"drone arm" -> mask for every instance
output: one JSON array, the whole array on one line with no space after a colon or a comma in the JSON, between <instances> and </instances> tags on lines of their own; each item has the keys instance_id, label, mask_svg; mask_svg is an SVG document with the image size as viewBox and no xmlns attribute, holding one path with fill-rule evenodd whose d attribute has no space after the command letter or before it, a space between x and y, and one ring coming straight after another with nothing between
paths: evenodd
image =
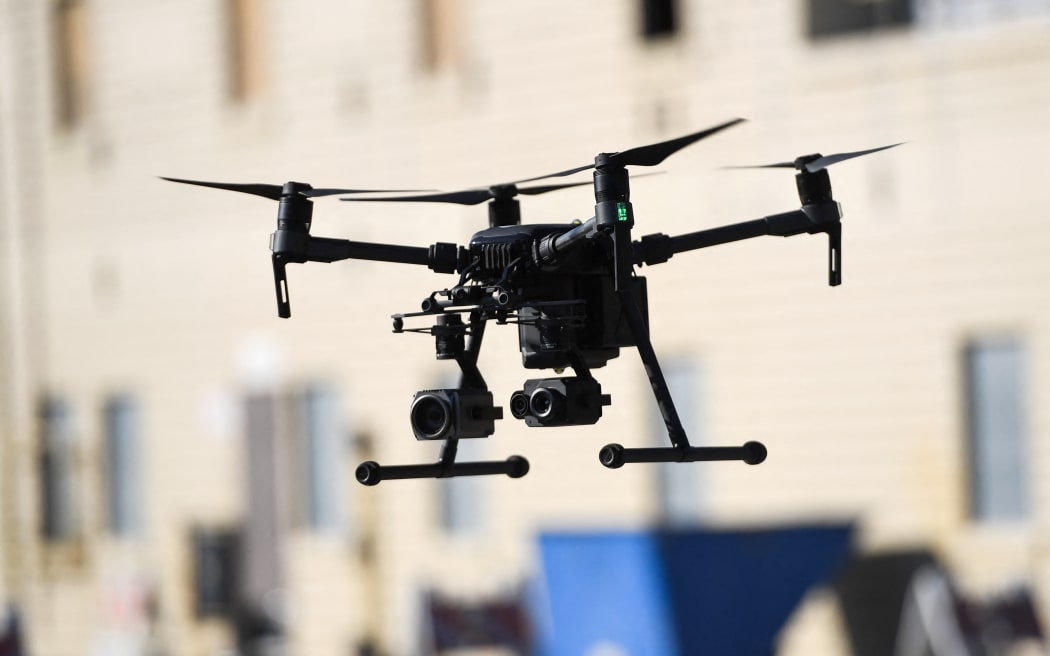
<instances>
[{"instance_id":1,"label":"drone arm","mask_svg":"<svg viewBox=\"0 0 1050 656\"><path fill-rule=\"evenodd\" d=\"M560 256L564 255L594 236L597 231L597 218L593 217L563 233L552 234L538 241L535 248L535 260L542 266L557 265Z\"/></svg>"},{"instance_id":2,"label":"drone arm","mask_svg":"<svg viewBox=\"0 0 1050 656\"><path fill-rule=\"evenodd\" d=\"M802 209L758 219L722 226L671 237L661 234L644 236L637 244L635 258L637 263L655 264L667 261L672 256L679 253L767 235L792 236L806 231L814 225Z\"/></svg>"},{"instance_id":3,"label":"drone arm","mask_svg":"<svg viewBox=\"0 0 1050 656\"><path fill-rule=\"evenodd\" d=\"M349 259L360 259L403 263L410 264L427 264L427 249L422 247L416 247L369 243L319 237L310 237L306 251L307 261L318 262L331 262Z\"/></svg>"},{"instance_id":4,"label":"drone arm","mask_svg":"<svg viewBox=\"0 0 1050 656\"><path fill-rule=\"evenodd\" d=\"M659 233L645 236L634 242L634 263L651 265L667 262L674 254L766 235L787 237L805 233L813 234L821 232L828 232L830 249L829 266L829 283L834 286L841 282L841 213L838 203L833 200L804 206L798 210L772 215L759 219L717 227L677 236L670 236Z\"/></svg>"},{"instance_id":5,"label":"drone arm","mask_svg":"<svg viewBox=\"0 0 1050 656\"><path fill-rule=\"evenodd\" d=\"M674 254L752 238L769 234L768 225L765 218L751 221L723 226L672 237L661 233L643 236L641 240L635 242L635 258L636 264L654 265L668 261Z\"/></svg>"},{"instance_id":6,"label":"drone arm","mask_svg":"<svg viewBox=\"0 0 1050 656\"><path fill-rule=\"evenodd\" d=\"M460 248L454 244L440 242L427 247L419 247L354 241L311 236L305 232L278 229L271 237L271 251L287 262L331 262L349 259L358 259L424 265L439 273L450 273L456 271L460 262Z\"/></svg>"},{"instance_id":7,"label":"drone arm","mask_svg":"<svg viewBox=\"0 0 1050 656\"><path fill-rule=\"evenodd\" d=\"M290 318L290 308L287 279L285 268L287 263L323 262L327 263L349 259L358 259L424 265L439 273L451 273L460 269L465 250L451 243L435 243L428 248L353 241L312 236L304 230L279 229L271 235L271 249L279 318Z\"/></svg>"},{"instance_id":8,"label":"drone arm","mask_svg":"<svg viewBox=\"0 0 1050 656\"><path fill-rule=\"evenodd\" d=\"M331 262L349 259L355 259L424 265L440 273L450 273L456 271L459 259L458 248L455 244L439 243L426 247L418 247L354 241L310 236L306 246L306 261L323 262Z\"/></svg>"}]
</instances>

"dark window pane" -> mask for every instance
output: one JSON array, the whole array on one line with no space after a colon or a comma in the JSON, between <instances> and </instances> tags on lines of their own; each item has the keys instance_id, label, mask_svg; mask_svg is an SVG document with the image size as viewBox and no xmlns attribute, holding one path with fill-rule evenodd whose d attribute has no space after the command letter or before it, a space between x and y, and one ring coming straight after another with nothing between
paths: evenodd
<instances>
[{"instance_id":1,"label":"dark window pane","mask_svg":"<svg viewBox=\"0 0 1050 656\"><path fill-rule=\"evenodd\" d=\"M72 415L68 404L63 399L49 398L44 400L41 410L42 449L41 454L41 482L42 530L45 538L55 541L67 540L74 536L76 529L73 471L73 438Z\"/></svg>"},{"instance_id":2,"label":"dark window pane","mask_svg":"<svg viewBox=\"0 0 1050 656\"><path fill-rule=\"evenodd\" d=\"M140 483L141 462L139 457L140 447L139 425L137 406L129 397L120 396L110 399L105 408L106 492L108 527L114 535L129 536L138 534L141 529L142 487Z\"/></svg>"},{"instance_id":3,"label":"dark window pane","mask_svg":"<svg viewBox=\"0 0 1050 656\"><path fill-rule=\"evenodd\" d=\"M298 437L299 443L305 447L302 471L305 478L300 487L305 518L313 529L321 532L336 533L343 527L346 488L344 477L346 458L337 397L331 389L323 386L311 386L302 397L302 426L304 434Z\"/></svg>"},{"instance_id":4,"label":"dark window pane","mask_svg":"<svg viewBox=\"0 0 1050 656\"><path fill-rule=\"evenodd\" d=\"M273 394L258 394L247 397L245 407L247 508L241 546L244 563L240 587L246 603L259 603L268 593L280 587L283 579L279 554L281 532L286 528L283 518L281 498L288 481L280 472L284 470L283 451L280 444L281 424L284 419Z\"/></svg>"},{"instance_id":5,"label":"dark window pane","mask_svg":"<svg viewBox=\"0 0 1050 656\"><path fill-rule=\"evenodd\" d=\"M437 483L440 487L440 518L442 527L451 534L475 534L481 531L485 524L486 510L484 506L486 477L467 476L438 479ZM464 462L485 460L486 455L484 440L478 439L465 439L458 442L457 461Z\"/></svg>"},{"instance_id":6,"label":"dark window pane","mask_svg":"<svg viewBox=\"0 0 1050 656\"><path fill-rule=\"evenodd\" d=\"M83 0L58 0L55 6L54 21L54 64L56 91L55 103L59 125L63 127L72 127L80 122L86 113L90 72L88 22L87 10Z\"/></svg>"},{"instance_id":7,"label":"dark window pane","mask_svg":"<svg viewBox=\"0 0 1050 656\"><path fill-rule=\"evenodd\" d=\"M1028 515L1027 474L1025 464L1027 453L1027 427L1023 364L1024 351L1017 342L1010 340L988 340L971 344L966 354L971 515L977 519L1021 519Z\"/></svg>"},{"instance_id":8,"label":"dark window pane","mask_svg":"<svg viewBox=\"0 0 1050 656\"><path fill-rule=\"evenodd\" d=\"M808 17L809 37L816 38L909 25L914 19L910 0L808 0Z\"/></svg>"},{"instance_id":9,"label":"dark window pane","mask_svg":"<svg viewBox=\"0 0 1050 656\"><path fill-rule=\"evenodd\" d=\"M221 616L230 618L235 611L238 598L239 538L235 532L222 530L196 530L193 535L194 569L194 594L197 617Z\"/></svg>"},{"instance_id":10,"label":"dark window pane","mask_svg":"<svg viewBox=\"0 0 1050 656\"><path fill-rule=\"evenodd\" d=\"M228 87L230 97L236 101L244 101L256 95L263 85L262 28L261 8L258 0L226 0L227 22Z\"/></svg>"},{"instance_id":11,"label":"dark window pane","mask_svg":"<svg viewBox=\"0 0 1050 656\"><path fill-rule=\"evenodd\" d=\"M462 63L463 56L462 47L462 9L460 0L420 0L420 16L422 35L422 64L424 69L431 72L450 70Z\"/></svg>"},{"instance_id":12,"label":"dark window pane","mask_svg":"<svg viewBox=\"0 0 1050 656\"><path fill-rule=\"evenodd\" d=\"M642 0L641 7L643 36L650 38L673 35L677 28L677 11L676 0Z\"/></svg>"},{"instance_id":13,"label":"dark window pane","mask_svg":"<svg viewBox=\"0 0 1050 656\"><path fill-rule=\"evenodd\" d=\"M700 520L703 508L703 468L692 464L674 463L662 463L655 471L657 478L657 488L662 520L670 525L686 525L695 523ZM681 359L676 361L668 360L663 367L664 376L683 427L692 445L701 446L707 442L706 392L703 370L690 360ZM653 400L651 421L654 435L654 446L665 447L670 446L667 429L659 410Z\"/></svg>"}]
</instances>

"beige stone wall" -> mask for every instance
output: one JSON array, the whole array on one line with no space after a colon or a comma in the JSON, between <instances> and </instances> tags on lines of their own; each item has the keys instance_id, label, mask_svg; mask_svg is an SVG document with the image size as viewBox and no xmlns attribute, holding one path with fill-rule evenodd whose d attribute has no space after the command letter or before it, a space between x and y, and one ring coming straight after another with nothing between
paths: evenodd
<instances>
[{"instance_id":1,"label":"beige stone wall","mask_svg":"<svg viewBox=\"0 0 1050 656\"><path fill-rule=\"evenodd\" d=\"M114 599L151 586L159 595L159 635L173 654L214 654L231 644L224 628L192 618L189 536L193 526L232 526L243 516L245 442L239 402L251 390L291 391L310 381L329 381L339 390L348 430L372 436L375 460L391 464L431 460L437 447L413 441L406 418L410 396L455 371L434 359L429 338L389 333L389 314L408 311L448 281L422 268L361 261L289 267L293 319L276 319L267 244L277 206L265 199L162 183L155 175L249 182L308 181L317 186L458 188L530 176L588 162L594 154L676 136L740 115L751 121L674 156L662 176L634 181L636 234L681 233L794 209L798 202L789 171L722 171L717 168L907 141L906 146L832 169L835 191L845 213L844 286L825 286L825 237L766 238L678 256L649 270L651 326L658 353L701 362L707 377L709 432L716 444L764 440L771 457L758 468L731 463L691 465L705 481L705 520L722 524L854 519L863 549L926 543L941 552L966 590L985 593L1020 578L1047 589L1049 411L1042 388L1050 373L1050 307L1044 299L1050 268L1044 159L1050 150L1050 51L1046 47L1046 18L932 26L811 43L804 35L802 2L681 3L681 33L670 42L646 44L638 37L633 3L459 3L458 50L445 68L425 68L417 3L257 2L259 79L242 102L228 99L223 3L87 0L93 80L83 122L65 131L54 126L49 15L43 3L0 1L3 88L0 97L4 302L3 595L25 604L34 654L71 654L143 634L146 621L112 611ZM596 427L538 431L506 419L480 450L493 459L520 452L533 463L527 478L477 480L485 516L475 535L447 535L437 518L441 481L391 482L366 490L351 481L358 453L345 462L351 527L342 539L292 532L280 544L293 617L292 654L336 654L371 633L394 655L415 650L421 588L471 596L511 589L537 570L534 536L547 528L648 527L657 515L655 467L603 469L596 453L608 441L648 445L651 402L636 353L625 352L597 375L614 402ZM1029 357L1032 517L1021 526L983 526L967 519L961 355L967 337L1004 331L1021 336ZM76 410L82 530L75 555L41 547L37 532L34 406L43 390L63 394ZM132 545L112 541L102 528L100 407L114 390L134 390L143 407L146 530ZM487 221L482 207L349 204L321 198L314 209L314 235L417 245L467 239ZM480 366L500 403L524 381L513 327L490 326ZM836 652L841 630L818 594L784 645L790 653ZM589 218L594 203L585 188L523 200L526 222Z\"/></svg>"}]
</instances>

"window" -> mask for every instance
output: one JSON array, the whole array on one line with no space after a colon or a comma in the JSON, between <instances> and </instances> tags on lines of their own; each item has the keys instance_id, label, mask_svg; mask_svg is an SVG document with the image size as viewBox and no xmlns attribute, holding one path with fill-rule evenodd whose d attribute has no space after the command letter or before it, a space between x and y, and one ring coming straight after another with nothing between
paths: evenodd
<instances>
[{"instance_id":1,"label":"window","mask_svg":"<svg viewBox=\"0 0 1050 656\"><path fill-rule=\"evenodd\" d=\"M969 463L969 508L971 517L978 520L1014 520L1026 518L1029 512L1028 479L1026 466L1028 437L1027 402L1024 374L1024 351L1019 341L1009 338L980 340L970 344L965 352L965 366Z\"/></svg>"},{"instance_id":2,"label":"window","mask_svg":"<svg viewBox=\"0 0 1050 656\"><path fill-rule=\"evenodd\" d=\"M227 22L228 94L233 101L245 101L258 93L263 85L262 43L263 39L260 0L226 0Z\"/></svg>"},{"instance_id":3,"label":"window","mask_svg":"<svg viewBox=\"0 0 1050 656\"><path fill-rule=\"evenodd\" d=\"M704 465L700 463L662 463L657 470L657 491L660 512L663 520L669 524L685 524L698 521L702 511L702 501L701 478ZM702 371L693 361L682 359L666 364L663 372L680 418L692 446L702 446L707 440L706 430L707 418L704 403L705 394ZM654 401L651 420L654 444L661 447L670 445L666 427Z\"/></svg>"},{"instance_id":4,"label":"window","mask_svg":"<svg viewBox=\"0 0 1050 656\"><path fill-rule=\"evenodd\" d=\"M442 527L450 534L459 535L469 535L478 533L484 527L485 511L483 501L485 494L484 489L486 476L462 476L438 480L436 484L440 486L440 519ZM459 439L456 462L480 461L485 459L485 446L483 438Z\"/></svg>"},{"instance_id":5,"label":"window","mask_svg":"<svg viewBox=\"0 0 1050 656\"><path fill-rule=\"evenodd\" d=\"M139 534L142 527L142 494L141 475L142 465L140 457L141 441L138 407L129 396L120 395L111 398L105 405L104 416L106 473L105 488L107 516L107 527L111 533L118 536L129 537Z\"/></svg>"},{"instance_id":6,"label":"window","mask_svg":"<svg viewBox=\"0 0 1050 656\"><path fill-rule=\"evenodd\" d=\"M672 36L677 30L677 0L642 0L640 4L642 32L644 37L651 39Z\"/></svg>"},{"instance_id":7,"label":"window","mask_svg":"<svg viewBox=\"0 0 1050 656\"><path fill-rule=\"evenodd\" d=\"M337 533L344 529L345 515L345 499L347 494L345 433L340 418L337 396L329 387L317 385L308 388L300 397L300 434L292 437L295 443L302 445L301 464L300 502L302 518L309 527L318 532Z\"/></svg>"},{"instance_id":8,"label":"window","mask_svg":"<svg viewBox=\"0 0 1050 656\"><path fill-rule=\"evenodd\" d=\"M75 462L73 422L72 413L67 402L63 399L51 397L44 400L40 412L42 438L41 461L42 531L45 539L55 542L67 541L76 536L75 475L74 470Z\"/></svg>"},{"instance_id":9,"label":"window","mask_svg":"<svg viewBox=\"0 0 1050 656\"><path fill-rule=\"evenodd\" d=\"M808 22L809 36L814 39L845 34L860 33L909 25L913 22L912 0L808 0Z\"/></svg>"},{"instance_id":10,"label":"window","mask_svg":"<svg viewBox=\"0 0 1050 656\"><path fill-rule=\"evenodd\" d=\"M463 56L461 35L462 29L462 11L460 0L421 0L420 13L422 37L422 65L428 72L437 72L451 69L460 64Z\"/></svg>"},{"instance_id":11,"label":"window","mask_svg":"<svg viewBox=\"0 0 1050 656\"><path fill-rule=\"evenodd\" d=\"M465 536L476 535L484 528L486 516L485 498L486 476L459 476L439 479L434 484L438 486L437 498L438 506L437 510L439 525L449 534L455 536ZM466 438L457 440L455 462L485 461L487 452L487 440L483 438ZM461 381L461 376L458 372L454 374L448 373L440 378L434 388L439 389L458 389ZM441 448L444 449L448 441L441 441Z\"/></svg>"},{"instance_id":12,"label":"window","mask_svg":"<svg viewBox=\"0 0 1050 656\"><path fill-rule=\"evenodd\" d=\"M245 414L246 441L245 445L247 504L240 545L241 551L242 578L238 583L243 602L249 605L260 604L267 594L281 587L283 579L280 554L281 539L286 526L283 499L288 483L282 466L288 462L287 444L280 438L288 431L282 431L285 418L274 395L268 393L252 394L246 399Z\"/></svg>"},{"instance_id":13,"label":"window","mask_svg":"<svg viewBox=\"0 0 1050 656\"><path fill-rule=\"evenodd\" d=\"M1044 16L1050 14L1050 5L1044 0L915 0L917 19L928 27L940 27L961 26L990 23L998 21L1037 16Z\"/></svg>"},{"instance_id":14,"label":"window","mask_svg":"<svg viewBox=\"0 0 1050 656\"><path fill-rule=\"evenodd\" d=\"M86 0L58 0L55 6L54 14L53 37L55 45L54 67L56 80L56 110L58 125L68 128L75 126L83 119L87 109L90 62Z\"/></svg>"},{"instance_id":15,"label":"window","mask_svg":"<svg viewBox=\"0 0 1050 656\"><path fill-rule=\"evenodd\" d=\"M276 557L266 542L291 530L304 529L318 533L340 535L345 531L347 523L347 473L349 467L345 427L336 390L324 384L313 384L294 392L252 395L247 400L248 478L251 515L244 538L245 556L249 567L267 568L269 560Z\"/></svg>"},{"instance_id":16,"label":"window","mask_svg":"<svg viewBox=\"0 0 1050 656\"><path fill-rule=\"evenodd\" d=\"M196 528L192 535L192 542L194 569L194 602L197 618L222 617L233 618L237 610L239 587L238 575L240 534L233 530Z\"/></svg>"}]
</instances>

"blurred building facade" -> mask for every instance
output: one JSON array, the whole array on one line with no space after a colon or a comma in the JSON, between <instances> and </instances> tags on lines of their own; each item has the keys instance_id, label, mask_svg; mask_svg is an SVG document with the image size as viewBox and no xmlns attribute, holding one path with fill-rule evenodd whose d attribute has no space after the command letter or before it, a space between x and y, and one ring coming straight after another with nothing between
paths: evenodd
<instances>
[{"instance_id":1,"label":"blurred building facade","mask_svg":"<svg viewBox=\"0 0 1050 656\"><path fill-rule=\"evenodd\" d=\"M27 654L218 654L246 644L298 654L423 653L428 593L466 600L516 595L537 573L535 537L541 530L760 525L819 520L855 522L858 552L921 548L936 553L965 593L985 598L1020 585L1032 589L1044 626L1050 616L1050 405L1044 401L1050 372L1050 230L1045 158L1050 149L1050 8L1034 0L799 0L768 2L483 3L460 0L365 2L2 0L0 4L0 530L3 574L0 597L18 617ZM750 121L674 156L663 175L633 184L638 233L678 234L795 209L798 202L790 172L717 169L907 141L906 146L831 170L844 215L844 285L827 288L824 238L766 238L683 255L649 270L651 330L694 442L719 445L761 439L771 451L767 462L601 468L595 455L610 440L638 446L663 442L640 362L632 350L595 373L614 401L596 427L540 431L504 419L493 437L463 445L461 460L527 455L529 476L355 484L353 468L366 458L394 464L433 460L436 445L415 442L407 424L408 401L417 389L446 386L456 368L435 360L429 338L389 333L389 314L409 311L447 280L421 268L363 261L289 268L292 319L276 318L267 245L276 206L263 198L163 183L155 176L376 188L463 188L560 170L608 152L692 132L736 116ZM409 245L466 240L488 220L480 207L359 204L319 199L313 234ZM827 598L814 593L784 631L781 653L839 653L844 621ZM516 334L493 326L479 365L499 400L522 386ZM594 202L585 187L524 201L526 222L589 218Z\"/></svg>"}]
</instances>

